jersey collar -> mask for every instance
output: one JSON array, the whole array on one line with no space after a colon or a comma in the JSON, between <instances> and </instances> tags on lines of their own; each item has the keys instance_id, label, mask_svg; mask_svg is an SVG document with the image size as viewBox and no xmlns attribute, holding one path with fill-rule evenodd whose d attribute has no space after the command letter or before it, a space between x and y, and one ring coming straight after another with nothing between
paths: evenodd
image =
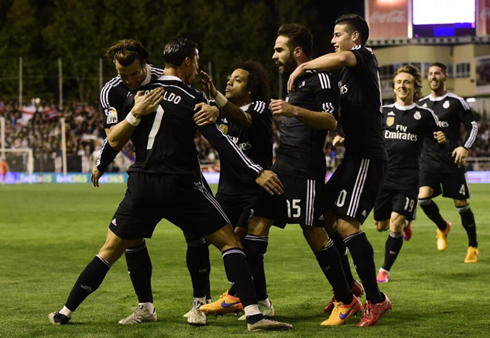
<instances>
[{"instance_id":1,"label":"jersey collar","mask_svg":"<svg viewBox=\"0 0 490 338\"><path fill-rule=\"evenodd\" d=\"M432 101L440 101L446 98L450 92L447 89L443 96L435 97L433 97L430 93L429 97L429 100Z\"/></svg>"},{"instance_id":2,"label":"jersey collar","mask_svg":"<svg viewBox=\"0 0 490 338\"><path fill-rule=\"evenodd\" d=\"M416 105L417 104L413 103L410 105L406 106L402 106L396 102L394 104L395 108L402 111L406 111L411 109L415 107Z\"/></svg>"},{"instance_id":3,"label":"jersey collar","mask_svg":"<svg viewBox=\"0 0 490 338\"><path fill-rule=\"evenodd\" d=\"M149 83L150 83L151 79L151 69L150 65L146 64L145 66L146 70L146 75L145 80L141 83L141 87Z\"/></svg>"}]
</instances>

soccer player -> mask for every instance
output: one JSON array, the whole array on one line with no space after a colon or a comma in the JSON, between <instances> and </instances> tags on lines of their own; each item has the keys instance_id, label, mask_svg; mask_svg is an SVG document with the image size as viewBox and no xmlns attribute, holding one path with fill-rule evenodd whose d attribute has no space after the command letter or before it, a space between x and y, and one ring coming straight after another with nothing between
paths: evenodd
<instances>
[{"instance_id":1,"label":"soccer player","mask_svg":"<svg viewBox=\"0 0 490 338\"><path fill-rule=\"evenodd\" d=\"M222 114L218 123L220 127L243 151L253 161L266 169L270 169L272 165L273 148L272 114L268 107L270 96L269 81L266 68L254 61L242 61L235 64L231 76L227 82L225 96L217 90L208 74L202 71L202 82L206 92L221 104ZM231 163L220 157L220 175L219 186L216 198L224 210L242 241L242 243L247 233L248 222L252 214L252 208L261 191L260 187L250 178L245 180L236 174ZM274 316L274 309L268 298L263 264L258 269L253 278L260 310L266 315L270 317ZM207 124L209 118L206 114L195 114L195 120L198 125ZM243 304L237 303L234 309L241 310Z\"/></svg>"},{"instance_id":2,"label":"soccer player","mask_svg":"<svg viewBox=\"0 0 490 338\"><path fill-rule=\"evenodd\" d=\"M323 227L322 189L326 172L326 166L323 149L327 132L336 128L337 122L334 116L337 112L339 92L335 82L329 73L312 71L297 79L298 91L290 93L286 100L271 100L270 107L273 114L281 117L280 131L281 135L280 143L272 170L277 173L284 186L284 194L280 196L267 196L263 194L254 207L254 214L249 223L248 234L243 245L253 274L262 263L267 250L270 229L272 225L284 228L287 223L299 223L302 228L304 236L313 252L323 272L333 287L338 303L329 319L321 323L326 326L343 324L360 309L361 303L352 293L347 283L340 261L340 256L334 244L328 237ZM311 59L312 37L310 32L306 27L296 24L284 24L279 28L272 58L279 67L280 74L286 77L299 65ZM226 298L204 306L203 311L223 312L222 303L230 303ZM238 289L236 291L242 301L243 297ZM227 294L233 295L233 287Z\"/></svg>"},{"instance_id":3,"label":"soccer player","mask_svg":"<svg viewBox=\"0 0 490 338\"><path fill-rule=\"evenodd\" d=\"M202 93L189 87L197 73L199 56L196 44L187 39L173 39L164 48L165 74L160 80L146 86L134 96L129 96L124 111L129 111L120 130L132 134L131 139L138 155L135 162L128 170L129 175L127 191L110 224L106 242L98 254L82 273L73 288L63 309L48 316L52 324L67 324L72 314L85 298L99 287L109 269L128 247L141 245L143 238L149 238L158 222L164 217L181 228L186 234L195 238L204 237L206 241L216 246L222 253L228 279L235 284L243 298L245 295L244 309L247 319L247 326L250 331L269 329L291 329L291 325L265 319L259 311L250 273L241 245L222 209L203 184L196 149L193 141L197 128L193 120L196 105L207 102ZM244 166L257 173L263 172L261 167L251 163L234 144L220 132L218 127L210 125L200 128L201 132L215 147L224 151L229 150L231 156L243 162Z\"/></svg>"},{"instance_id":4,"label":"soccer player","mask_svg":"<svg viewBox=\"0 0 490 338\"><path fill-rule=\"evenodd\" d=\"M447 248L447 237L451 227L451 223L447 221L441 216L438 206L432 199L442 193L443 197L452 198L461 218L462 224L467 233L469 245L464 263L477 263L479 253L477 239L475 218L469 204L470 193L466 175L465 165L468 152L475 140L478 130L477 123L469 107L464 99L448 91L445 85L447 78L447 68L444 64L436 62L431 65L428 72L428 78L431 94L421 99L419 104L432 109L439 118L441 129L445 134L448 141L448 147L441 149L434 140L426 139L423 147L420 177L419 203L425 214L437 225L437 248L440 252ZM461 142L460 127L462 123L466 130L466 138Z\"/></svg>"},{"instance_id":5,"label":"soccer player","mask_svg":"<svg viewBox=\"0 0 490 338\"><path fill-rule=\"evenodd\" d=\"M369 36L369 27L363 18L354 14L346 14L336 19L332 43L336 51L299 65L289 78L288 90L298 89L298 78L310 70L328 70L341 69L339 86L341 95L340 102L341 115L340 119L342 128L345 134L345 154L342 162L326 185L327 209L325 215L325 227L340 252L344 253L348 247L354 261L357 272L366 291L366 301L364 313L357 326L369 326L376 325L380 319L392 306L387 296L380 292L376 280L376 272L373 249L361 227L373 207L377 195L382 185L387 166L387 157L382 134L381 94L380 89L379 68L375 55L365 45ZM345 254L342 261L350 286L354 288L355 282L351 274L347 257Z\"/></svg>"},{"instance_id":6,"label":"soccer player","mask_svg":"<svg viewBox=\"0 0 490 338\"><path fill-rule=\"evenodd\" d=\"M374 207L374 220L378 231L390 230L385 246L385 257L384 262L378 273L377 278L378 283L385 283L389 281L391 268L400 252L403 244L403 229L405 225L415 219L417 202L419 173L419 160L425 138L435 139L439 144L445 143L445 137L438 125L438 120L433 112L414 103L421 97L422 82L419 70L411 65L400 67L396 72L393 82L396 103L383 106L384 131L383 135L388 155L388 169L382 189L376 200Z\"/></svg>"},{"instance_id":7,"label":"soccer player","mask_svg":"<svg viewBox=\"0 0 490 338\"><path fill-rule=\"evenodd\" d=\"M9 167L7 162L4 157L1 157L0 160L0 174L2 182L2 184L5 184L5 178L6 174L9 170Z\"/></svg>"},{"instance_id":8,"label":"soccer player","mask_svg":"<svg viewBox=\"0 0 490 338\"><path fill-rule=\"evenodd\" d=\"M113 61L119 75L106 83L100 92L100 104L105 114L104 125L108 138L104 141L101 151L101 155L92 171L92 183L97 187L100 178L121 148L130 138L131 134L125 134L116 138L111 137L112 131L122 126L115 126L124 121L123 110L123 105L128 95L142 86L155 81L162 75L163 70L148 64L149 54L139 41L130 39L116 41L106 52L106 56ZM125 253L128 270L134 289L138 297L139 304L134 313L118 322L124 325L157 320L157 314L153 304L153 297L151 287L152 266L147 247L144 241L139 247L128 248ZM201 294L201 290L206 289L209 284L209 254L208 245L201 239L191 239L186 236L188 246L186 260L194 288L194 294ZM187 320L193 324L203 324L204 319L198 314L192 316Z\"/></svg>"}]
</instances>

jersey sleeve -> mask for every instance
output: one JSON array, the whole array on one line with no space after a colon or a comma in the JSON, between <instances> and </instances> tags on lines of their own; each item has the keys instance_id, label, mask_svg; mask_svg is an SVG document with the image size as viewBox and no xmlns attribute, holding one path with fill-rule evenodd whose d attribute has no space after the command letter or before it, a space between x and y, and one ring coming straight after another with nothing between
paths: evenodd
<instances>
[{"instance_id":1,"label":"jersey sleeve","mask_svg":"<svg viewBox=\"0 0 490 338\"><path fill-rule=\"evenodd\" d=\"M100 102L104 116L103 115L103 120L104 128L109 128L123 120L127 116L122 110L122 105L126 98L121 91L117 89L117 87L113 86L113 81L109 81L102 89L99 96Z\"/></svg>"},{"instance_id":2,"label":"jersey sleeve","mask_svg":"<svg viewBox=\"0 0 490 338\"><path fill-rule=\"evenodd\" d=\"M109 142L108 142L107 138L106 138L103 143L101 148L99 157L96 162L96 166L99 171L101 172L105 172L110 163L113 161L119 152L110 146Z\"/></svg>"},{"instance_id":3,"label":"jersey sleeve","mask_svg":"<svg viewBox=\"0 0 490 338\"><path fill-rule=\"evenodd\" d=\"M313 79L316 90L315 91L315 98L317 106L317 111L324 112L331 114L338 120L339 118L339 114L338 109L340 93L339 92L337 83L334 79L329 73L325 72L318 72Z\"/></svg>"},{"instance_id":4,"label":"jersey sleeve","mask_svg":"<svg viewBox=\"0 0 490 338\"><path fill-rule=\"evenodd\" d=\"M471 148L476 138L478 131L478 125L474 116L468 104L464 101L460 100L461 108L458 112L459 118L463 124L466 130L466 136L463 145L464 148L469 149Z\"/></svg>"},{"instance_id":5,"label":"jersey sleeve","mask_svg":"<svg viewBox=\"0 0 490 338\"><path fill-rule=\"evenodd\" d=\"M265 133L270 128L272 116L268 108L267 104L263 101L253 101L248 107L245 112L249 114L252 118L252 123L254 127L258 130L263 130Z\"/></svg>"}]
</instances>

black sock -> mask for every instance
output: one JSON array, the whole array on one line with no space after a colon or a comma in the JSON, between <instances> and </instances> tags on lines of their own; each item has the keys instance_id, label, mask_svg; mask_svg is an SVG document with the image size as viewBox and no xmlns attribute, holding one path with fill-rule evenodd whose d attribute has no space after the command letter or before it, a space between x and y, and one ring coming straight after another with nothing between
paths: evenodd
<instances>
[{"instance_id":1,"label":"black sock","mask_svg":"<svg viewBox=\"0 0 490 338\"><path fill-rule=\"evenodd\" d=\"M261 265L263 265L263 260L267 250L268 242L268 236L247 235L243 241L244 251L252 276L255 276L255 274ZM233 287L229 290L229 294L234 295L238 294L237 290ZM266 288L265 284L262 286L262 290ZM263 283L265 283L265 276L264 275Z\"/></svg>"},{"instance_id":2,"label":"black sock","mask_svg":"<svg viewBox=\"0 0 490 338\"><path fill-rule=\"evenodd\" d=\"M243 250L239 248L233 248L227 250L222 253L226 275L231 285L233 285L237 292L244 308L249 305L257 304L257 299L249 267Z\"/></svg>"},{"instance_id":3,"label":"black sock","mask_svg":"<svg viewBox=\"0 0 490 338\"><path fill-rule=\"evenodd\" d=\"M355 281L354 277L353 277L350 265L346 246L342 238L338 232L336 228L329 232L328 231L328 236L332 239L337 249L340 256L341 261L345 276L347 280L349 287L352 289L354 285Z\"/></svg>"},{"instance_id":4,"label":"black sock","mask_svg":"<svg viewBox=\"0 0 490 338\"><path fill-rule=\"evenodd\" d=\"M209 273L210 264L209 255L209 249L207 244L203 238L195 241L188 241L186 260L188 269L191 277L193 288L193 295L195 298L208 297L208 291L210 294Z\"/></svg>"},{"instance_id":5,"label":"black sock","mask_svg":"<svg viewBox=\"0 0 490 338\"><path fill-rule=\"evenodd\" d=\"M101 284L110 268L110 265L105 261L97 256L96 256L85 268L80 275L72 289L65 305L70 311L75 311L82 302L84 301L87 296L96 291Z\"/></svg>"},{"instance_id":6,"label":"black sock","mask_svg":"<svg viewBox=\"0 0 490 338\"><path fill-rule=\"evenodd\" d=\"M469 242L469 246L476 247L478 247L476 231L476 225L474 215L468 204L468 205L458 208L458 212L460 213L462 224L467 233L468 238Z\"/></svg>"},{"instance_id":7,"label":"black sock","mask_svg":"<svg viewBox=\"0 0 490 338\"><path fill-rule=\"evenodd\" d=\"M385 249L385 259L382 268L389 271L393 265L398 255L401 250L403 243L403 232L397 232L395 233L390 231L390 233L386 242Z\"/></svg>"},{"instance_id":8,"label":"black sock","mask_svg":"<svg viewBox=\"0 0 490 338\"><path fill-rule=\"evenodd\" d=\"M348 284L340 260L340 255L333 241L330 239L326 247L322 250L314 253L319 264L324 274L333 288L337 301L341 301L345 304L350 304L352 301L352 293L351 288Z\"/></svg>"},{"instance_id":9,"label":"black sock","mask_svg":"<svg viewBox=\"0 0 490 338\"><path fill-rule=\"evenodd\" d=\"M429 204L427 201L428 200L420 199L419 204L428 218L432 220L441 231L443 231L446 229L447 225L446 221L443 219L440 213L439 209L437 205L434 201L430 200Z\"/></svg>"},{"instance_id":10,"label":"black sock","mask_svg":"<svg viewBox=\"0 0 490 338\"><path fill-rule=\"evenodd\" d=\"M361 232L345 237L344 241L349 249L354 262L355 267L366 293L366 299L375 304L383 301L384 299L379 290L376 279L376 270L374 260L374 251L364 232Z\"/></svg>"},{"instance_id":11,"label":"black sock","mask_svg":"<svg viewBox=\"0 0 490 338\"><path fill-rule=\"evenodd\" d=\"M153 299L151 286L152 266L151 260L147 249L146 242L143 242L140 246L126 249L125 255L129 274L135 291L138 297L138 301L141 303L145 302L149 302L153 303Z\"/></svg>"},{"instance_id":12,"label":"black sock","mask_svg":"<svg viewBox=\"0 0 490 338\"><path fill-rule=\"evenodd\" d=\"M253 277L254 286L256 291L257 299L260 300L264 300L268 298L268 296L266 284L266 280L263 261L262 263L257 269Z\"/></svg>"}]
</instances>

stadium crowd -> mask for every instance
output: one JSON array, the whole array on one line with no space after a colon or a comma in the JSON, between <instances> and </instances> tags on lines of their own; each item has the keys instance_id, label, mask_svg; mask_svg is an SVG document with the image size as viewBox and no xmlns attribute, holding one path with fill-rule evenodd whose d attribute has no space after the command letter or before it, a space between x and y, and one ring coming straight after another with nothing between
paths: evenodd
<instances>
[{"instance_id":1,"label":"stadium crowd","mask_svg":"<svg viewBox=\"0 0 490 338\"><path fill-rule=\"evenodd\" d=\"M0 103L0 116L5 118L5 149L19 149L32 148L35 166L35 171L46 172L61 172L61 126L59 122L60 118L65 118L66 128L66 149L68 158L72 158L79 163L81 172L90 172L92 165L98 156L101 144L106 135L103 127L102 118L103 113L99 106L79 103L71 103L60 109L54 103L42 102L26 105L19 111L17 102L8 101ZM479 132L473 148L469 150L469 157L490 157L490 130L486 121L479 120ZM201 163L214 165L218 162L219 156L206 139L197 134L195 140ZM122 153L108 169L113 172L124 171L134 160L133 146L129 143L122 149ZM333 171L343 157L344 148L333 146L331 137L329 137L325 149L325 154L328 170ZM23 171L24 165L21 156L9 155L8 160L12 171ZM274 149L278 147L279 136L277 120L274 120ZM487 164L480 164L476 166L469 162L469 169L480 170L489 169Z\"/></svg>"}]
</instances>

